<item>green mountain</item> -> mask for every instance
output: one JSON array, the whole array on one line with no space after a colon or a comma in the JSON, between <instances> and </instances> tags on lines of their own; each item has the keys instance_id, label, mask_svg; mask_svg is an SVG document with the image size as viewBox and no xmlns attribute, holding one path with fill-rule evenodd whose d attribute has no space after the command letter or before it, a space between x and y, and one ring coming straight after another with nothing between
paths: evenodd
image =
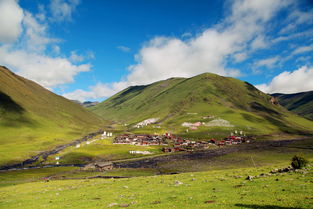
<instances>
[{"instance_id":1,"label":"green mountain","mask_svg":"<svg viewBox=\"0 0 313 209\"><path fill-rule=\"evenodd\" d=\"M103 123L102 119L79 105L53 93L33 82L17 75L8 70L7 68L0 66L0 165L18 162L29 156L35 155L39 152L76 139L89 132L98 130Z\"/></svg>"},{"instance_id":2,"label":"green mountain","mask_svg":"<svg viewBox=\"0 0 313 209\"><path fill-rule=\"evenodd\" d=\"M130 87L120 92L96 106L89 108L94 112L103 117L120 123L127 127L131 132L146 133L162 133L169 131L184 136L197 137L199 138L212 136L221 137L232 132L241 130L245 133L254 135L283 133L300 134L313 132L313 122L300 117L295 114L288 111L281 106L270 101L272 97L260 91L250 84L233 78L220 76L213 74L206 73L190 78L173 78L148 85ZM157 120L156 124L152 124L134 129L134 125L148 119L153 119Z\"/></svg>"},{"instance_id":3,"label":"green mountain","mask_svg":"<svg viewBox=\"0 0 313 209\"><path fill-rule=\"evenodd\" d=\"M305 92L290 94L285 94L277 93L271 95L276 98L277 98L280 104L289 110L298 114L308 119L313 120L313 91L307 91L309 92Z\"/></svg>"}]
</instances>

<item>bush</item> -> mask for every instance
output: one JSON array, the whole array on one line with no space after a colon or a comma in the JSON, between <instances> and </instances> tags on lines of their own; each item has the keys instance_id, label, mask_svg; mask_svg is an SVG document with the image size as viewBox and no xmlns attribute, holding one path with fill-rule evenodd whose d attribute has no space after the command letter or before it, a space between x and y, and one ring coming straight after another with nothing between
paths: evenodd
<instances>
[{"instance_id":1,"label":"bush","mask_svg":"<svg viewBox=\"0 0 313 209\"><path fill-rule=\"evenodd\" d=\"M307 161L304 157L297 155L296 155L292 158L291 165L294 169L300 169L304 167L308 164L308 159Z\"/></svg>"}]
</instances>

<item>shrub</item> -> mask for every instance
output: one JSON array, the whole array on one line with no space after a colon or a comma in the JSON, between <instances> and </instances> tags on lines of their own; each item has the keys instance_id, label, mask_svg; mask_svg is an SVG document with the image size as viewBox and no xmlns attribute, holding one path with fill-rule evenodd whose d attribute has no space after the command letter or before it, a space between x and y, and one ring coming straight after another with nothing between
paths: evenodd
<instances>
[{"instance_id":1,"label":"shrub","mask_svg":"<svg viewBox=\"0 0 313 209\"><path fill-rule=\"evenodd\" d=\"M308 164L308 159L307 161L304 157L297 155L296 155L292 158L291 165L294 169L300 169L304 167Z\"/></svg>"}]
</instances>

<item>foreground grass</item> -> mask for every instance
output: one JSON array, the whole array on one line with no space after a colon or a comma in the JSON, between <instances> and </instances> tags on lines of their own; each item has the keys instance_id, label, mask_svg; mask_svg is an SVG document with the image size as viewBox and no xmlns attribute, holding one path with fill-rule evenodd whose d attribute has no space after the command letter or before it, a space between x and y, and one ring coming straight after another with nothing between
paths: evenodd
<instances>
[{"instance_id":1,"label":"foreground grass","mask_svg":"<svg viewBox=\"0 0 313 209\"><path fill-rule=\"evenodd\" d=\"M244 180L249 175L255 176L263 173L267 173L274 168L284 168L290 163L290 158L295 154L301 153L312 162L313 156L311 149L313 143L311 139L306 140L296 141L283 147L275 147L265 150L254 150L229 154L211 159L185 160L178 162L171 162L160 164L158 169L144 168L138 169L122 168L104 172L86 172L74 167L34 169L18 171L0 172L0 208L119 208L123 206L131 208L265 208L284 209L299 208L313 208L313 189L312 185L313 171L312 167L302 173L286 173L265 177L256 178L251 181ZM84 179L96 175L107 176L116 176L135 177L128 179ZM161 172L191 172L209 170L204 172L187 173L175 175L155 175ZM45 176L52 179L48 182L42 181ZM69 180L69 178L80 178L82 179Z\"/></svg>"},{"instance_id":2,"label":"foreground grass","mask_svg":"<svg viewBox=\"0 0 313 209\"><path fill-rule=\"evenodd\" d=\"M187 173L175 175L140 177L128 179L99 179L77 180L61 180L45 182L34 182L2 187L0 193L0 208L106 208L110 207L115 208L125 207L132 208L273 208L277 209L286 208L313 208L313 193L312 180L313 176L312 167L307 171L285 173L264 177L256 178L251 181L245 180L246 175L257 175L263 173L267 173L274 167L256 168L236 169L221 171L213 171L194 173Z\"/></svg>"}]
</instances>

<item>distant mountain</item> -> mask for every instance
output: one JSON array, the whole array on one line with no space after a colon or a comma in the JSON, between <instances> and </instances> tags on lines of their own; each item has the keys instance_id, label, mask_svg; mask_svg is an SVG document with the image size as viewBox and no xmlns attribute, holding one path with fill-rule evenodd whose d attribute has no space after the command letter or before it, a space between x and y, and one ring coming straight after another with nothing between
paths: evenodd
<instances>
[{"instance_id":1,"label":"distant mountain","mask_svg":"<svg viewBox=\"0 0 313 209\"><path fill-rule=\"evenodd\" d=\"M87 108L92 107L98 104L100 103L98 102L93 102L89 101L81 102L77 100L70 100L72 101L83 106Z\"/></svg>"},{"instance_id":2,"label":"distant mountain","mask_svg":"<svg viewBox=\"0 0 313 209\"><path fill-rule=\"evenodd\" d=\"M290 94L285 94L277 93L271 95L276 98L277 98L280 104L289 110L298 114L311 120L313 120L313 91L307 91L309 92L305 92Z\"/></svg>"},{"instance_id":3,"label":"distant mountain","mask_svg":"<svg viewBox=\"0 0 313 209\"><path fill-rule=\"evenodd\" d=\"M232 78L215 75L215 74L206 73L190 78L173 78L148 85L130 87L120 92L96 106L89 108L94 112L103 117L120 122L133 131L138 132L142 132L163 133L167 131L182 135L201 138L211 136L225 136L232 132L241 130L245 133L258 135L262 134L287 133L291 133L296 134L313 132L313 122L305 119L288 111L276 103L275 99L257 89L251 84ZM154 124L147 125L149 121L154 121L158 121Z\"/></svg>"},{"instance_id":4,"label":"distant mountain","mask_svg":"<svg viewBox=\"0 0 313 209\"><path fill-rule=\"evenodd\" d=\"M3 66L0 66L0 165L8 163L15 163L39 152L78 138L85 134L99 129L104 122L101 118L79 105L53 93L42 87L36 83L15 74Z\"/></svg>"}]
</instances>

